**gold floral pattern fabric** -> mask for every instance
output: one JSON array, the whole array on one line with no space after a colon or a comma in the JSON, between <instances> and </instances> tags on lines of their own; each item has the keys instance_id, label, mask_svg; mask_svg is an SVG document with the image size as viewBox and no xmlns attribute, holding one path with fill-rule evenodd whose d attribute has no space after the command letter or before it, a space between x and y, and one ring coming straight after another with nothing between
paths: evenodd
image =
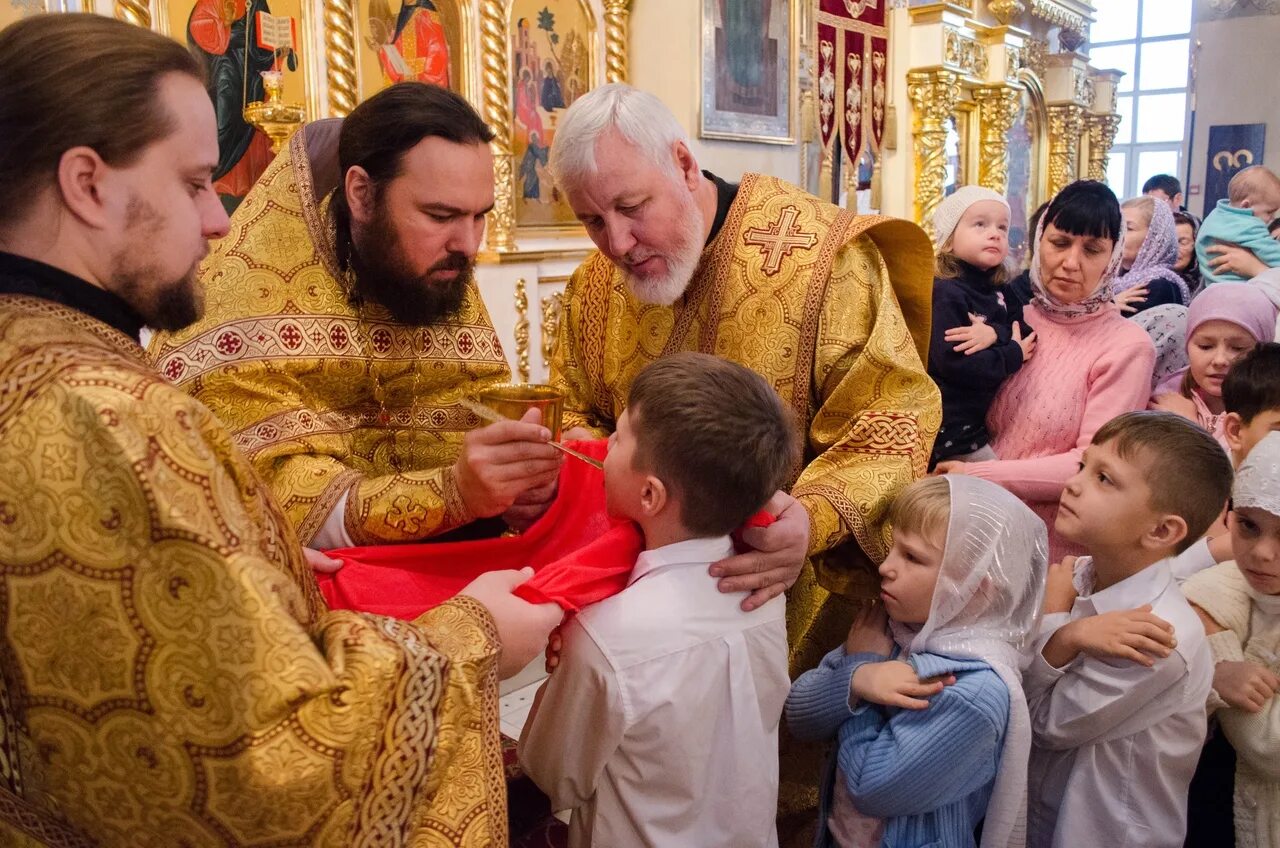
<instances>
[{"instance_id":1,"label":"gold floral pattern fabric","mask_svg":"<svg viewBox=\"0 0 1280 848\"><path fill-rule=\"evenodd\" d=\"M552 379L567 392L566 424L611 429L622 411L632 379L649 363L670 352L696 350L731 358L766 376L807 427L803 468L798 468L792 490L811 516L811 555L816 570L807 569L791 592L787 608L794 667L805 669L834 643L820 625L828 591L868 598L877 584L873 564L886 556L889 537L883 516L899 489L923 474L941 416L939 394L922 365L927 349L933 256L924 232L907 221L851 214L772 177L747 174L722 229L709 246L686 295L671 308L637 302L612 264L596 252L573 274L566 290L561 330L552 362Z\"/></svg>"},{"instance_id":2,"label":"gold floral pattern fabric","mask_svg":"<svg viewBox=\"0 0 1280 848\"><path fill-rule=\"evenodd\" d=\"M83 314L39 299L0 295L0 532L0 699L8 774L0 785L0 841L10 844L133 846L320 845L486 846L506 843L506 823L497 717L497 630L483 606L457 598L412 623L325 608L291 526L230 434L206 407L154 374L135 342Z\"/></svg>"},{"instance_id":3,"label":"gold floral pattern fabric","mask_svg":"<svg viewBox=\"0 0 1280 848\"><path fill-rule=\"evenodd\" d=\"M344 527L354 543L364 545L415 541L454 529L470 520L450 471L465 432L481 422L458 399L510 378L501 345L474 282L457 317L424 327L403 326L376 304L353 307L337 264L326 200L317 199L303 131L298 134L258 182L232 217L230 234L216 244L201 270L207 303L203 320L179 333L157 335L148 352L160 373L214 410L270 487L303 541L310 541L340 501L345 501Z\"/></svg>"}]
</instances>

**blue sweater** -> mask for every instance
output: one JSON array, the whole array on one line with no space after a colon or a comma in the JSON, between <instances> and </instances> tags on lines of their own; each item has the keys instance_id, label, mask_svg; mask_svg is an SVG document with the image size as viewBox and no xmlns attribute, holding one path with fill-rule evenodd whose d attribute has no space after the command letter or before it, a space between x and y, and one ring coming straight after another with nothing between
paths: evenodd
<instances>
[{"instance_id":1,"label":"blue sweater","mask_svg":"<svg viewBox=\"0 0 1280 848\"><path fill-rule=\"evenodd\" d=\"M818 667L798 677L786 702L785 714L790 732L799 739L821 741L838 737L838 748L824 780L817 847L835 845L826 827L837 761L851 795L860 812L885 819L883 848L903 848L926 845L939 848L970 848L975 845L974 831L985 813L998 767L1009 716L1009 691L996 672L983 661L917 653L907 660L922 678L955 673L957 682L932 698L926 710L898 710L863 703L851 710L848 703L852 675L861 664L887 659L875 654L846 655L842 647L831 651Z\"/></svg>"}]
</instances>

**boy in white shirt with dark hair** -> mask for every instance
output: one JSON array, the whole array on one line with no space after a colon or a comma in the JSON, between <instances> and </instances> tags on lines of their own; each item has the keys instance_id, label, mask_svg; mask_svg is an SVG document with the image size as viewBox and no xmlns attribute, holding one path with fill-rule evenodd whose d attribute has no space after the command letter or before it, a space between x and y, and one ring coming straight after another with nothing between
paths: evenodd
<instances>
[{"instance_id":1,"label":"boy in white shirt with dark hair","mask_svg":"<svg viewBox=\"0 0 1280 848\"><path fill-rule=\"evenodd\" d=\"M1204 533L1226 504L1232 480L1231 464L1214 438L1188 420L1160 411L1122 414L1098 430L1082 458L1081 468L1064 489L1055 528L1064 538L1084 546L1092 555L1050 567L1040 639L1025 678L1034 736L1029 779L1028 827L1030 848L1084 846L1175 848L1184 844L1188 788L1206 734L1206 701L1213 675L1212 658L1198 617L1182 596L1171 569L1171 559Z\"/></svg>"},{"instance_id":2,"label":"boy in white shirt with dark hair","mask_svg":"<svg viewBox=\"0 0 1280 848\"><path fill-rule=\"evenodd\" d=\"M795 436L789 412L763 378L740 365L706 354L680 353L656 361L635 379L605 460L605 485L610 513L637 522L646 542L625 591L585 609L563 628L559 665L537 696L520 741L520 762L557 810L571 809L570 846L654 846L658 848L773 848L777 846L778 728L789 683L784 597L778 596L751 612L742 612L741 597L720 592L708 566L734 552L730 533L765 505L793 468Z\"/></svg>"}]
</instances>

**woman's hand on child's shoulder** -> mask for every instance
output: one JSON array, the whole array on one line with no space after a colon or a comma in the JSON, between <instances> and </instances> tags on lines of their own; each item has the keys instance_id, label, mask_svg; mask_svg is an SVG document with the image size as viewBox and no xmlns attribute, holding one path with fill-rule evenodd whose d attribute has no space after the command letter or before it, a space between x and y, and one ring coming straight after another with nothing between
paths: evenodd
<instances>
[{"instance_id":1,"label":"woman's hand on child's shoulder","mask_svg":"<svg viewBox=\"0 0 1280 848\"><path fill-rule=\"evenodd\" d=\"M876 663L866 663L858 667L851 679L851 693L855 698L881 705L916 710L926 709L929 705L929 699L939 693L947 686L955 683L955 675L921 680L913 667L903 661L894 660Z\"/></svg>"},{"instance_id":2,"label":"woman's hand on child's shoulder","mask_svg":"<svg viewBox=\"0 0 1280 848\"><path fill-rule=\"evenodd\" d=\"M1229 706L1251 713L1258 713L1280 688L1280 677L1261 665L1247 661L1224 661L1216 663L1212 687Z\"/></svg>"},{"instance_id":3,"label":"woman's hand on child's shoulder","mask_svg":"<svg viewBox=\"0 0 1280 848\"><path fill-rule=\"evenodd\" d=\"M1146 284L1127 289L1116 294L1113 300L1121 315L1128 316L1134 314L1137 310L1136 304L1146 299L1149 293Z\"/></svg>"},{"instance_id":4,"label":"woman's hand on child's shoulder","mask_svg":"<svg viewBox=\"0 0 1280 848\"><path fill-rule=\"evenodd\" d=\"M1050 565L1047 572L1043 611L1046 615L1058 613L1070 612L1078 594L1073 583L1074 568L1077 558L1073 556L1067 556L1062 561Z\"/></svg>"},{"instance_id":5,"label":"woman's hand on child's shoulder","mask_svg":"<svg viewBox=\"0 0 1280 848\"><path fill-rule=\"evenodd\" d=\"M945 341L953 344L955 351L967 355L971 355L991 347L997 340L996 330L982 318L970 312L971 325L951 328L945 331L944 336Z\"/></svg>"},{"instance_id":6,"label":"woman's hand on child's shoulder","mask_svg":"<svg viewBox=\"0 0 1280 848\"><path fill-rule=\"evenodd\" d=\"M887 657L892 654L894 643L888 632L888 621L884 606L874 601L865 602L857 611L844 646L846 655L865 653L871 653Z\"/></svg>"}]
</instances>

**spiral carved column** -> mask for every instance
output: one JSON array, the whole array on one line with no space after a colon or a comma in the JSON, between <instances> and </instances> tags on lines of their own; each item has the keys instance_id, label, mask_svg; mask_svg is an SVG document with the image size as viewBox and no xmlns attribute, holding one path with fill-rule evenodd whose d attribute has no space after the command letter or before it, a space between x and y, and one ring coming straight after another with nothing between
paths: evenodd
<instances>
[{"instance_id":1,"label":"spiral carved column","mask_svg":"<svg viewBox=\"0 0 1280 848\"><path fill-rule=\"evenodd\" d=\"M1084 110L1081 106L1069 103L1047 106L1050 140L1048 196L1053 197L1068 184L1076 179L1079 150L1079 142L1084 129Z\"/></svg>"},{"instance_id":2,"label":"spiral carved column","mask_svg":"<svg viewBox=\"0 0 1280 848\"><path fill-rule=\"evenodd\" d=\"M1087 122L1090 143L1089 148L1089 179L1105 181L1109 158L1109 153L1115 139L1120 121L1120 116L1116 114L1089 115Z\"/></svg>"},{"instance_id":3,"label":"spiral carved column","mask_svg":"<svg viewBox=\"0 0 1280 848\"><path fill-rule=\"evenodd\" d=\"M490 251L505 252L515 250L515 183L514 160L510 144L512 123L510 104L510 87L507 64L508 26L503 0L482 0L480 18L483 117L495 134L491 147L494 157L495 205L489 216L485 245Z\"/></svg>"},{"instance_id":4,"label":"spiral carved column","mask_svg":"<svg viewBox=\"0 0 1280 848\"><path fill-rule=\"evenodd\" d=\"M605 78L607 83L628 82L627 58L629 35L628 21L630 0L604 0L605 20Z\"/></svg>"},{"instance_id":5,"label":"spiral carved column","mask_svg":"<svg viewBox=\"0 0 1280 848\"><path fill-rule=\"evenodd\" d=\"M915 219L932 238L933 232L932 215L943 198L946 173L945 146L947 134L946 121L953 114L960 92L957 74L946 70L912 71L908 73L908 95L913 107L913 133L915 141L915 188L914 211Z\"/></svg>"},{"instance_id":6,"label":"spiral carved column","mask_svg":"<svg viewBox=\"0 0 1280 848\"><path fill-rule=\"evenodd\" d=\"M329 111L332 116L345 117L355 108L358 99L357 84L355 22L353 0L324 0L323 11L325 34L325 56Z\"/></svg>"},{"instance_id":7,"label":"spiral carved column","mask_svg":"<svg viewBox=\"0 0 1280 848\"><path fill-rule=\"evenodd\" d=\"M150 5L146 0L116 0L114 7L114 18L146 29L151 29L152 19Z\"/></svg>"},{"instance_id":8,"label":"spiral carved column","mask_svg":"<svg viewBox=\"0 0 1280 848\"><path fill-rule=\"evenodd\" d=\"M976 89L974 95L980 110L981 132L979 163L979 184L1003 194L1007 191L1009 159L1008 152L1008 133L1017 117L1021 96L1019 90L1012 86L1000 85Z\"/></svg>"}]
</instances>

